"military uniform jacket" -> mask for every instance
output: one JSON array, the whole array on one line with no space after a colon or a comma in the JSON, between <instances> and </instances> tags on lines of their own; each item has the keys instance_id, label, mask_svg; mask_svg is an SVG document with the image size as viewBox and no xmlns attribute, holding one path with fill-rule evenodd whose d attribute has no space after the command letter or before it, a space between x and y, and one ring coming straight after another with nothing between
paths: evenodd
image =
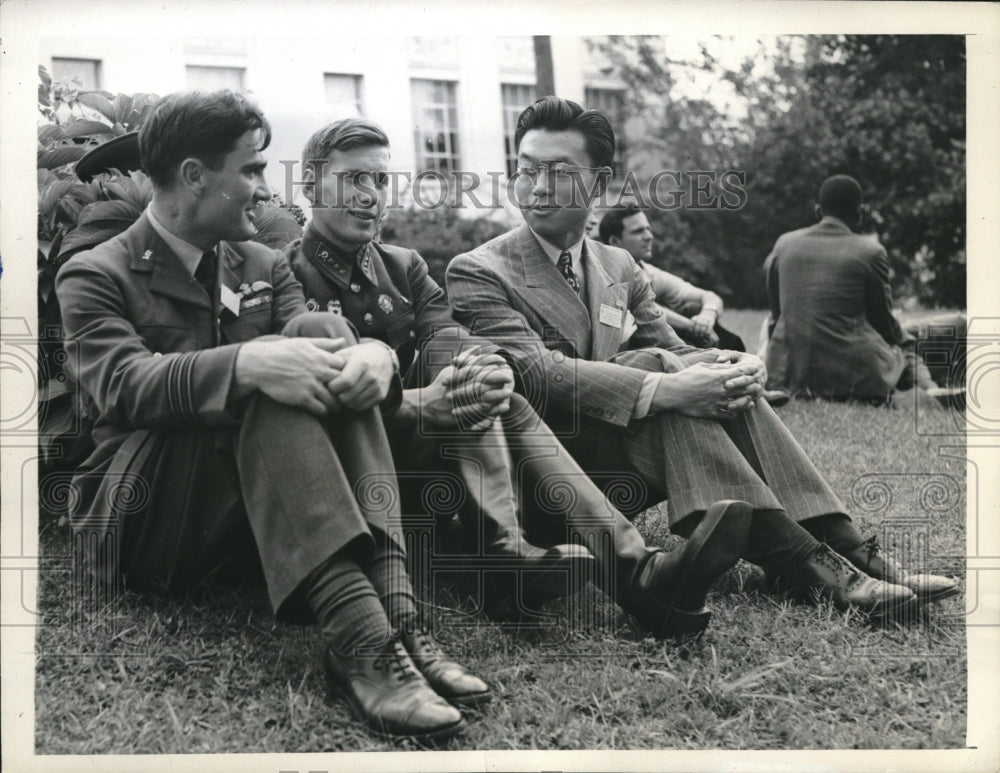
<instances>
[{"instance_id":1,"label":"military uniform jacket","mask_svg":"<svg viewBox=\"0 0 1000 773\"><path fill-rule=\"evenodd\" d=\"M55 285L61 308L70 370L90 399L95 443L118 442L135 429L234 426L238 421L238 408L233 399L233 376L239 344L261 336L279 333L290 319L305 311L304 295L282 254L254 242L219 243L219 276L215 299L211 299L143 216L124 233L69 260L59 271ZM225 290L231 291L226 306L220 301ZM239 302L239 314L230 308Z\"/></svg>"},{"instance_id":2,"label":"military uniform jacket","mask_svg":"<svg viewBox=\"0 0 1000 773\"><path fill-rule=\"evenodd\" d=\"M442 288L429 276L427 264L415 250L396 246L370 242L356 260L352 260L327 243L311 224L301 239L292 242L284 249L291 267L303 287L308 309L342 313L357 329L360 336L382 340L396 351L407 386L424 386L414 382L416 351L425 350L434 339L434 351L427 374L417 380L425 383L432 373L449 364L456 345L475 341L454 321ZM488 351L495 351L496 347L483 339ZM367 261L367 273L358 265ZM438 335L447 330L448 336Z\"/></svg>"}]
</instances>

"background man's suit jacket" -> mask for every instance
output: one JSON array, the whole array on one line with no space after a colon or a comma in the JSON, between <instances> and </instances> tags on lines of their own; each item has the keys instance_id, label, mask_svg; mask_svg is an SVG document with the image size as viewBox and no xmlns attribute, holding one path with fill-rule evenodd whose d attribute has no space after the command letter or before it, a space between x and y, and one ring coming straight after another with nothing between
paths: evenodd
<instances>
[{"instance_id":1,"label":"background man's suit jacket","mask_svg":"<svg viewBox=\"0 0 1000 773\"><path fill-rule=\"evenodd\" d=\"M885 249L870 237L855 234L841 220L827 216L818 224L780 236L765 264L771 317L775 322L767 353L770 388L786 388L794 393L836 397L883 398L894 389L906 362L899 346L906 338L892 314L892 297L888 279L888 264Z\"/></svg>"}]
</instances>

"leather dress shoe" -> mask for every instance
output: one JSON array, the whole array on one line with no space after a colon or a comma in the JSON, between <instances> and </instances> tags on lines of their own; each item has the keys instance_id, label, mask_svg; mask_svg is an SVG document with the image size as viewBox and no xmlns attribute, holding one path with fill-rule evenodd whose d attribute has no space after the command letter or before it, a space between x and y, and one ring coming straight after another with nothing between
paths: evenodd
<instances>
[{"instance_id":1,"label":"leather dress shoe","mask_svg":"<svg viewBox=\"0 0 1000 773\"><path fill-rule=\"evenodd\" d=\"M493 697L488 685L459 664L449 659L425 627L401 632L401 640L414 663L436 693L454 705L472 707L488 703Z\"/></svg>"},{"instance_id":2,"label":"leather dress shoe","mask_svg":"<svg viewBox=\"0 0 1000 773\"><path fill-rule=\"evenodd\" d=\"M661 551L652 554L642 567L632 584L632 594L626 606L655 637L688 639L700 635L709 625L711 614L705 606L708 588L724 573L735 565L745 550L752 513L751 505L743 501L725 500L711 505L683 547L669 553Z\"/></svg>"},{"instance_id":3,"label":"leather dress shoe","mask_svg":"<svg viewBox=\"0 0 1000 773\"><path fill-rule=\"evenodd\" d=\"M333 695L345 698L356 714L378 735L389 738L405 737L430 742L442 741L459 733L466 726L461 713L436 693L417 669L399 639L393 639L377 653L345 657L327 648L323 662L328 688Z\"/></svg>"},{"instance_id":4,"label":"leather dress shoe","mask_svg":"<svg viewBox=\"0 0 1000 773\"><path fill-rule=\"evenodd\" d=\"M795 566L769 574L771 584L777 588L787 590L797 596L806 597L815 594L831 600L836 608L843 611L853 606L871 615L881 615L909 610L915 607L918 599L909 588L876 579L857 569L852 563L825 544L820 544L809 558Z\"/></svg>"},{"instance_id":5,"label":"leather dress shoe","mask_svg":"<svg viewBox=\"0 0 1000 773\"><path fill-rule=\"evenodd\" d=\"M904 569L890 556L881 550L876 536L873 536L850 550L844 551L843 555L856 567L872 577L897 585L909 588L923 603L931 603L957 595L959 591L958 583L953 579L938 575L910 573Z\"/></svg>"}]
</instances>

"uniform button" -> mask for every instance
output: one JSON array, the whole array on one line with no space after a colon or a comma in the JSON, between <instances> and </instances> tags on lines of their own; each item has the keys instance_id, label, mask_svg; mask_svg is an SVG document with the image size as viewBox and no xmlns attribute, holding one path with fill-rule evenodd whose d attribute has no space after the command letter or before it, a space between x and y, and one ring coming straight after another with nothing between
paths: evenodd
<instances>
[{"instance_id":1,"label":"uniform button","mask_svg":"<svg viewBox=\"0 0 1000 773\"><path fill-rule=\"evenodd\" d=\"M415 332L416 331L410 330L408 336L409 334L410 339L415 338Z\"/></svg>"},{"instance_id":2,"label":"uniform button","mask_svg":"<svg viewBox=\"0 0 1000 773\"><path fill-rule=\"evenodd\" d=\"M328 258L329 256L328 252L324 250L319 253L319 258L324 260Z\"/></svg>"},{"instance_id":3,"label":"uniform button","mask_svg":"<svg viewBox=\"0 0 1000 773\"><path fill-rule=\"evenodd\" d=\"M361 291L361 285L358 283L351 283L350 286L351 291L355 293L360 293Z\"/></svg>"},{"instance_id":4,"label":"uniform button","mask_svg":"<svg viewBox=\"0 0 1000 773\"><path fill-rule=\"evenodd\" d=\"M610 418L613 416L613 412L609 409L604 411L604 413L605 417Z\"/></svg>"},{"instance_id":5,"label":"uniform button","mask_svg":"<svg viewBox=\"0 0 1000 773\"><path fill-rule=\"evenodd\" d=\"M565 359L565 355L559 351L553 352L552 361L558 364L562 363Z\"/></svg>"},{"instance_id":6,"label":"uniform button","mask_svg":"<svg viewBox=\"0 0 1000 773\"><path fill-rule=\"evenodd\" d=\"M374 316L370 313L364 313L362 320L365 325L371 326L374 322Z\"/></svg>"},{"instance_id":7,"label":"uniform button","mask_svg":"<svg viewBox=\"0 0 1000 773\"><path fill-rule=\"evenodd\" d=\"M345 267L341 265L338 265L336 269L337 273L341 274L345 273Z\"/></svg>"}]
</instances>

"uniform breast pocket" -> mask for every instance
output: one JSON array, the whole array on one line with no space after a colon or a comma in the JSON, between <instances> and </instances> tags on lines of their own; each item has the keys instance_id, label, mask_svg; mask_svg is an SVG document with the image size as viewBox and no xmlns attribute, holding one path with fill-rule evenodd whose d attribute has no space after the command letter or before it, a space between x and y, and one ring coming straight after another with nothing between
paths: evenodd
<instances>
[{"instance_id":1,"label":"uniform breast pocket","mask_svg":"<svg viewBox=\"0 0 1000 773\"><path fill-rule=\"evenodd\" d=\"M220 332L227 343L236 343L245 341L274 332L270 305L266 304L242 310L238 318L225 312L220 323Z\"/></svg>"}]
</instances>

